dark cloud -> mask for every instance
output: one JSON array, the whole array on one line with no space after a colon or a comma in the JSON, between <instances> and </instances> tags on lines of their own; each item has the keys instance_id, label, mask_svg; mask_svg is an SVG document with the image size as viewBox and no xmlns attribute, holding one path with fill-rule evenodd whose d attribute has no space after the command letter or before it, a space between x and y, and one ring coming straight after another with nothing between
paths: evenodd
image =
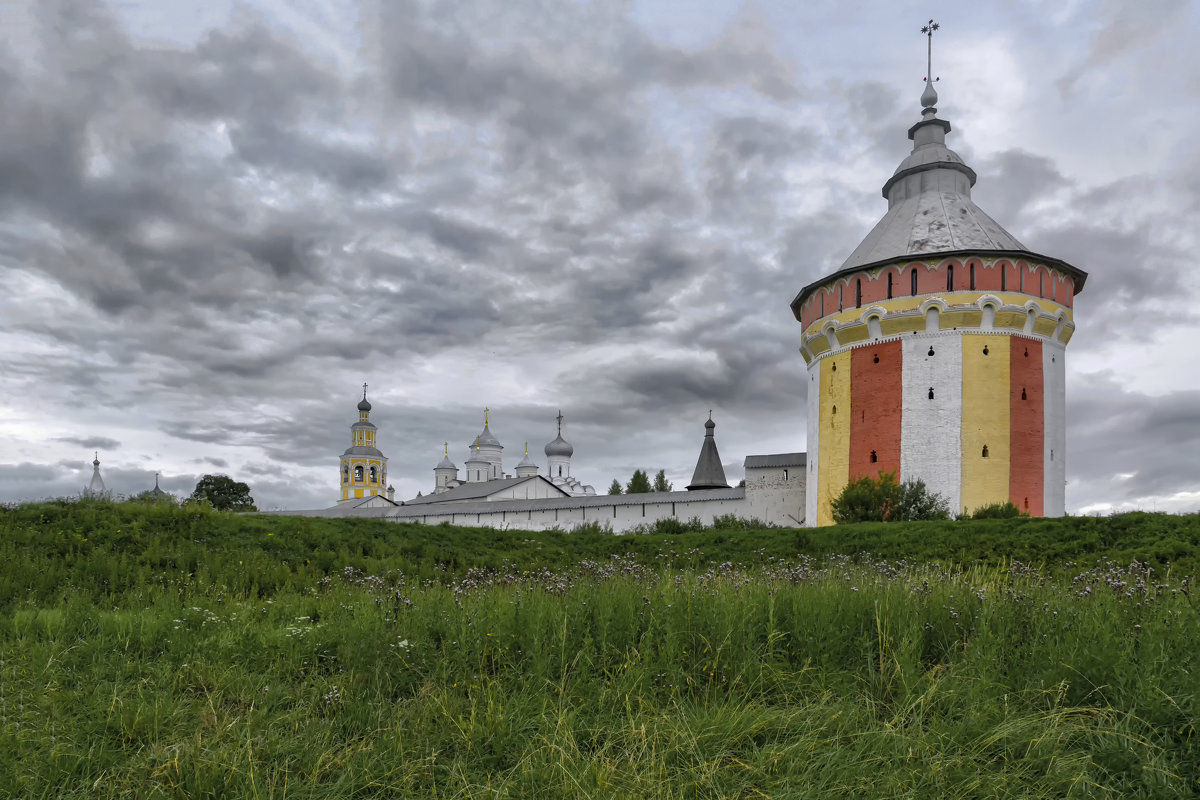
<instances>
[{"instance_id":1,"label":"dark cloud","mask_svg":"<svg viewBox=\"0 0 1200 800\"><path fill-rule=\"evenodd\" d=\"M93 436L91 437L57 437L56 441L74 444L85 449L110 451L119 449L121 446L121 442L107 437L99 436Z\"/></svg>"},{"instance_id":2,"label":"dark cloud","mask_svg":"<svg viewBox=\"0 0 1200 800\"><path fill-rule=\"evenodd\" d=\"M1196 476L1200 474L1200 390L1175 391L1162 396L1153 396L1126 389L1111 374L1086 376L1070 388L1068 396L1069 450L1068 476L1071 495L1095 503L1143 505L1155 498L1166 498L1178 492L1197 491Z\"/></svg>"}]
</instances>

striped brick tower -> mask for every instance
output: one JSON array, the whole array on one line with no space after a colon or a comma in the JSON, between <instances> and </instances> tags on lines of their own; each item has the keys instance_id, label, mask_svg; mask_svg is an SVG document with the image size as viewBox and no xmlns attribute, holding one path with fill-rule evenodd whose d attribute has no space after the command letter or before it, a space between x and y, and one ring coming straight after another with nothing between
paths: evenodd
<instances>
[{"instance_id":1,"label":"striped brick tower","mask_svg":"<svg viewBox=\"0 0 1200 800\"><path fill-rule=\"evenodd\" d=\"M1074 331L1073 304L1087 274L1062 260L1031 252L974 204L970 195L977 174L944 144L951 124L937 117L937 95L927 75L920 120L908 130L914 149L882 187L889 210L838 271L802 288L790 307L803 328L801 351L808 365L808 470L806 516L810 525L832 524L831 503L852 477L894 470L900 479L920 479L947 499L952 511L968 512L992 503L1010 501L1033 516L1062 516L1065 503L1065 348Z\"/></svg>"}]
</instances>

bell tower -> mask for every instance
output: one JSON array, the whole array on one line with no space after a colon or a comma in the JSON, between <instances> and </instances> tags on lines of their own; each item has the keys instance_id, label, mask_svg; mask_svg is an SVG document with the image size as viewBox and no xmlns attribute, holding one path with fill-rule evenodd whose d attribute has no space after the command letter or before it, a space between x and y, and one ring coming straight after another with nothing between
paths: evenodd
<instances>
[{"instance_id":1,"label":"bell tower","mask_svg":"<svg viewBox=\"0 0 1200 800\"><path fill-rule=\"evenodd\" d=\"M341 494L339 503L382 494L386 496L387 478L387 459L377 447L377 427L370 421L371 403L366 399L367 384L363 383L363 397L357 405L359 418L351 427L351 446L345 450L340 459L340 478Z\"/></svg>"}]
</instances>

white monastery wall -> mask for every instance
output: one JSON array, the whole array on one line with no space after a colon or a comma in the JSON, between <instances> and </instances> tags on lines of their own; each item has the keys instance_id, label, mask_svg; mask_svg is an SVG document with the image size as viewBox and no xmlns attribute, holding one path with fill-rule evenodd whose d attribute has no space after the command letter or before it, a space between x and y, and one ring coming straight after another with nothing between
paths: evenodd
<instances>
[{"instance_id":1,"label":"white monastery wall","mask_svg":"<svg viewBox=\"0 0 1200 800\"><path fill-rule=\"evenodd\" d=\"M791 527L804 526L807 501L806 487L807 481L807 467L803 465L753 468L746 468L746 504L750 513L741 515Z\"/></svg>"}]
</instances>

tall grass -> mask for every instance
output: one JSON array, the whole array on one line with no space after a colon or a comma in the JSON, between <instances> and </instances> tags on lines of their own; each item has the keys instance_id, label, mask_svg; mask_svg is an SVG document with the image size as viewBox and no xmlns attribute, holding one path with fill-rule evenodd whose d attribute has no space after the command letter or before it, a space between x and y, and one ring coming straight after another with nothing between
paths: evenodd
<instances>
[{"instance_id":1,"label":"tall grass","mask_svg":"<svg viewBox=\"0 0 1200 800\"><path fill-rule=\"evenodd\" d=\"M516 566L488 551L473 566L440 529L406 531L394 525L347 527L344 539L302 546L288 540L331 530L264 518L163 512L161 519L79 508L74 523L26 509L6 511L0 580L8 592L0 619L0 795L19 797L655 797L1189 797L1200 793L1197 681L1200 626L1191 577L1138 564L969 565L872 557L776 555L761 547L739 560L718 561L664 538L654 553L576 554ZM469 532L481 543L536 553L537 535Z\"/></svg>"}]
</instances>

